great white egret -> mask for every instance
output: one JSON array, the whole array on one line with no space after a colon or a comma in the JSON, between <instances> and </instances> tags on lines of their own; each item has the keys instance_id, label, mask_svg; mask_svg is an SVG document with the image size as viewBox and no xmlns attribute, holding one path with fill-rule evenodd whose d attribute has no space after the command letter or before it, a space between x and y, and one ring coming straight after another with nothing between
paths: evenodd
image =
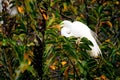
<instances>
[{"instance_id":1,"label":"great white egret","mask_svg":"<svg viewBox=\"0 0 120 80\"><path fill-rule=\"evenodd\" d=\"M62 27L61 31L61 35L67 37L71 37L72 36L82 38L84 37L91 41L93 44L93 46L90 46L91 50L87 52L90 52L90 56L93 57L97 58L99 55L100 54L102 54L100 49L98 45L96 40L97 38L96 39L96 34L86 25L81 22L77 21L72 22L67 20L65 20L61 22L61 27Z\"/></svg>"}]
</instances>

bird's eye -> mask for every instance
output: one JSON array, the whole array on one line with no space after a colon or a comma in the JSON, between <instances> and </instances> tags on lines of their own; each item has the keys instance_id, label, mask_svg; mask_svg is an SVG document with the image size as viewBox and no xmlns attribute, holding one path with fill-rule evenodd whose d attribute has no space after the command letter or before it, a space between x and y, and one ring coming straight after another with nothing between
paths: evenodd
<instances>
[{"instance_id":1,"label":"bird's eye","mask_svg":"<svg viewBox=\"0 0 120 80\"><path fill-rule=\"evenodd\" d=\"M71 32L68 32L69 35Z\"/></svg>"}]
</instances>

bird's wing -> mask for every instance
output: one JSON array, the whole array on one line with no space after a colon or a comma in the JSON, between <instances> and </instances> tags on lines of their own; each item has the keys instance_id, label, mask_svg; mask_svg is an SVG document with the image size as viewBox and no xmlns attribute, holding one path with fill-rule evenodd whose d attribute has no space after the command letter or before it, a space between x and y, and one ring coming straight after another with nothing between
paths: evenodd
<instances>
[{"instance_id":1,"label":"bird's wing","mask_svg":"<svg viewBox=\"0 0 120 80\"><path fill-rule=\"evenodd\" d=\"M90 30L87 25L83 24L83 23L78 21L74 21L72 27L72 31L75 37L82 37L80 38L85 37L89 37L91 34Z\"/></svg>"},{"instance_id":2,"label":"bird's wing","mask_svg":"<svg viewBox=\"0 0 120 80\"><path fill-rule=\"evenodd\" d=\"M94 37L98 44L101 44L99 40L98 41L98 37L97 34L93 31L91 29L91 33L93 37Z\"/></svg>"},{"instance_id":3,"label":"bird's wing","mask_svg":"<svg viewBox=\"0 0 120 80\"><path fill-rule=\"evenodd\" d=\"M93 31L86 25L84 23L78 21L75 21L73 22L73 25L72 25L73 27L72 28L73 31L72 31L74 35L73 36L75 36L75 37L85 37L88 38L88 39L91 38L92 39L94 38L98 44L100 44L100 41L97 39L97 34ZM94 37L92 38L92 37Z\"/></svg>"},{"instance_id":4,"label":"bird's wing","mask_svg":"<svg viewBox=\"0 0 120 80\"><path fill-rule=\"evenodd\" d=\"M92 42L94 46L90 46L92 50L89 52L91 52L91 56L96 57L100 54L101 54L101 51L97 43L98 42L100 41L97 39L97 34L94 32L86 25L81 22L77 21L74 21L72 27L73 25L72 29L72 33L73 31L74 36L82 38L82 37L86 37L87 38Z\"/></svg>"}]
</instances>

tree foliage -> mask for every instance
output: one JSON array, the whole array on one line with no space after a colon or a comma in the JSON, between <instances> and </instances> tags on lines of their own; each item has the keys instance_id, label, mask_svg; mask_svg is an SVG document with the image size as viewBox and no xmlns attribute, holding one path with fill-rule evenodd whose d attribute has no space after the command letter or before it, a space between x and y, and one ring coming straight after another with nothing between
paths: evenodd
<instances>
[{"instance_id":1,"label":"tree foliage","mask_svg":"<svg viewBox=\"0 0 120 80\"><path fill-rule=\"evenodd\" d=\"M120 9L119 11L120 5L120 0L7 0L1 0L0 21L0 76L0 80L25 80L23 79L32 80L67 80L71 79L80 80L82 79L87 80L119 80L120 78L120 37ZM103 55L96 59L91 57L88 52L90 49L89 45L94 45L90 41L83 37L80 44L76 44L77 38L73 37L67 38L59 34L59 25L62 20L70 20L72 21L77 20L82 22L89 26L98 35L98 39L100 43L100 47ZM12 10L16 10L16 13L12 13Z\"/></svg>"}]
</instances>

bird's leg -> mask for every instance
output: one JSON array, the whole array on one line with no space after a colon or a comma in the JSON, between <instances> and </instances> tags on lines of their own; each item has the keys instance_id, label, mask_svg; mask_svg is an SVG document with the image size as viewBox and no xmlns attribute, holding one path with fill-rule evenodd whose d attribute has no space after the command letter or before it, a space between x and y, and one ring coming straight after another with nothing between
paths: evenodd
<instances>
[{"instance_id":1,"label":"bird's leg","mask_svg":"<svg viewBox=\"0 0 120 80\"><path fill-rule=\"evenodd\" d=\"M79 52L79 48L80 50L79 45L83 42L80 42L81 40L80 36L79 38L77 38L76 42L76 46L77 52Z\"/></svg>"},{"instance_id":2,"label":"bird's leg","mask_svg":"<svg viewBox=\"0 0 120 80\"><path fill-rule=\"evenodd\" d=\"M80 36L78 39L77 37L76 44L78 45L83 42L80 42L81 40Z\"/></svg>"}]
</instances>

